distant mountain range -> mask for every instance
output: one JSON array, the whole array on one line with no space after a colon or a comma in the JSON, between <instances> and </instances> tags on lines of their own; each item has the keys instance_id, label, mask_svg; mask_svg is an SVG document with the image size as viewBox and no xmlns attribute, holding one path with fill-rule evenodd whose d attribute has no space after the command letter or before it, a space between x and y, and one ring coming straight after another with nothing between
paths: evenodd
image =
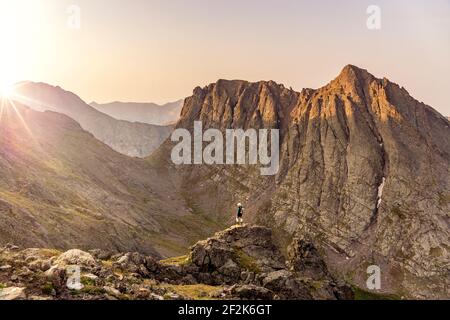
<instances>
[{"instance_id":1,"label":"distant mountain range","mask_svg":"<svg viewBox=\"0 0 450 320\"><path fill-rule=\"evenodd\" d=\"M153 103L118 102L114 102L105 104L99 104L95 102L89 104L96 109L117 119L133 122L139 122L157 125L173 125L178 121L183 104L183 100L178 100L178 101L161 105Z\"/></svg>"},{"instance_id":2,"label":"distant mountain range","mask_svg":"<svg viewBox=\"0 0 450 320\"><path fill-rule=\"evenodd\" d=\"M151 154L170 134L173 128L171 125L163 126L159 126L142 123L119 120L101 112L90 106L74 94L61 88L42 83L24 82L19 85L16 90L15 100L16 100L38 111L44 111L46 110L58 112L66 115L78 122L83 128L91 133L98 139L120 153L131 156L140 157L145 157Z\"/></svg>"}]
</instances>

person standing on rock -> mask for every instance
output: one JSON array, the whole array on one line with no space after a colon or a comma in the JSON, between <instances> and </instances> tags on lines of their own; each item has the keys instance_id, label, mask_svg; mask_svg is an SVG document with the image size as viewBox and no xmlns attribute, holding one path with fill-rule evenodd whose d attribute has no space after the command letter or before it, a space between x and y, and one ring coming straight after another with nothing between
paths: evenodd
<instances>
[{"instance_id":1,"label":"person standing on rock","mask_svg":"<svg viewBox=\"0 0 450 320\"><path fill-rule=\"evenodd\" d=\"M238 206L236 219L236 223L240 225L243 223L243 214L244 210L243 207L241 203L237 203L239 204L236 206Z\"/></svg>"}]
</instances>

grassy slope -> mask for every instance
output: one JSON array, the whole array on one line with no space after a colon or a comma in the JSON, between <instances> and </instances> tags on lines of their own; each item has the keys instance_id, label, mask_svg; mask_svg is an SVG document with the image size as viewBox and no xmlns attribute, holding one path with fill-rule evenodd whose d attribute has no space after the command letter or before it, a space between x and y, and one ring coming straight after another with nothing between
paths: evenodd
<instances>
[{"instance_id":1,"label":"grassy slope","mask_svg":"<svg viewBox=\"0 0 450 320\"><path fill-rule=\"evenodd\" d=\"M213 222L203 218L200 213L188 209L185 198L177 194L177 188L146 161L121 155L97 140L68 117L52 112L39 113L17 105L18 113L10 106L5 107L0 124L0 214L0 243L12 242L29 247L35 246L65 248L79 247L83 249L95 248L152 253L155 248L163 257L185 253L189 245L219 229Z\"/></svg>"}]
</instances>

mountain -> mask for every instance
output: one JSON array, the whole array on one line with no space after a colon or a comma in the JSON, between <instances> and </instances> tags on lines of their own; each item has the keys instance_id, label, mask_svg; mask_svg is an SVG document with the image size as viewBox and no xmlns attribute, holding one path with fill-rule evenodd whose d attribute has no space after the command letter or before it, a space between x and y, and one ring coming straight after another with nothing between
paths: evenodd
<instances>
[{"instance_id":1,"label":"mountain","mask_svg":"<svg viewBox=\"0 0 450 320\"><path fill-rule=\"evenodd\" d=\"M275 128L280 130L280 170L276 176L261 176L257 166L218 165L175 166L168 160L174 143L167 141L147 160L160 170L177 172L178 185L189 191L190 202L195 204L198 211L218 217L231 217L230 210L238 202L244 203L247 220L269 226L274 230L276 239L286 247L295 236L309 237L324 255L331 272L347 279L359 287L365 287L368 265L377 264L382 270L382 292L417 297L446 297L448 285L450 188L450 127L447 119L430 107L412 98L405 89L386 79L378 79L365 70L349 65L344 68L338 77L319 90L307 89L297 92L271 81L251 82L220 80L203 88L198 87L186 100L177 127L192 130L194 121L202 121L204 129L213 128L224 130L228 128Z\"/></svg>"},{"instance_id":2,"label":"mountain","mask_svg":"<svg viewBox=\"0 0 450 320\"><path fill-rule=\"evenodd\" d=\"M154 168L142 159L128 157L116 152L82 129L79 124L67 116L50 111L38 112L18 103L12 104L2 100L0 127L0 230L0 243L5 244L9 242L25 247L68 249L72 248L89 249L96 248L114 251L137 251L158 256L168 256L185 253L188 246L217 230L221 227L192 210L183 196L175 191L179 189L164 175L159 175Z\"/></svg>"},{"instance_id":3,"label":"mountain","mask_svg":"<svg viewBox=\"0 0 450 320\"><path fill-rule=\"evenodd\" d=\"M41 111L47 110L61 113L66 115L77 121L83 128L93 134L96 138L105 143L117 151L123 154L136 157L144 157L150 155L170 134L172 130L172 126L157 126L144 123L135 123L117 120L112 117L100 112L87 104L74 94L57 87L52 86L42 83L24 82L17 86L16 93L14 99L36 110Z\"/></svg>"},{"instance_id":4,"label":"mountain","mask_svg":"<svg viewBox=\"0 0 450 320\"><path fill-rule=\"evenodd\" d=\"M164 126L174 124L178 121L183 104L183 100L178 100L178 101L161 105L150 103L119 102L115 102L104 104L99 104L93 101L90 105L101 112L120 120L124 120L132 122L138 122Z\"/></svg>"},{"instance_id":5,"label":"mountain","mask_svg":"<svg viewBox=\"0 0 450 320\"><path fill-rule=\"evenodd\" d=\"M378 79L365 70L347 65L338 77L322 88L294 91L272 81L251 82L220 80L203 88L195 88L192 96L186 99L176 127L192 130L194 121L201 120L205 128L280 129L280 169L275 176L262 176L258 165L174 165L171 160L172 143L169 138L147 159L133 158L120 154L98 140L69 117L55 112L38 112L19 104L3 106L0 131L0 244L11 242L23 247L101 249L117 252L136 251L158 257L186 253L190 245L233 223L236 203L244 203L244 221L270 227L281 254L288 257L297 249L307 262L291 262L290 267L298 272L313 262L316 271L328 272L331 279L343 279L355 287L366 288L368 265L379 265L382 277L380 293L413 298L446 298L448 285L450 188L450 126L448 120L430 107L412 98L406 90L386 79ZM82 103L72 94L50 87L52 95L35 89L34 100L47 101L47 107L56 103L75 114ZM206 249L213 248L204 258L220 252L227 254L229 248L216 237ZM309 256L298 239L306 239L308 248L324 260ZM296 280L283 272L275 277L292 284Z\"/></svg>"}]
</instances>

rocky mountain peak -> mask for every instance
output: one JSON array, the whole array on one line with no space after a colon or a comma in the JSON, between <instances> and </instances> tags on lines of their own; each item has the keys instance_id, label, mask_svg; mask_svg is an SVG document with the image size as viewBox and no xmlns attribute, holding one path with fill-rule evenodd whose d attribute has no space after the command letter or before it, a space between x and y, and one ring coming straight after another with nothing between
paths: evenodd
<instances>
[{"instance_id":1,"label":"rocky mountain peak","mask_svg":"<svg viewBox=\"0 0 450 320\"><path fill-rule=\"evenodd\" d=\"M351 64L349 64L345 66L344 67L336 79L340 80L341 81L350 81L354 80L358 78L373 78L375 77L371 74L365 69L356 66Z\"/></svg>"},{"instance_id":2,"label":"rocky mountain peak","mask_svg":"<svg viewBox=\"0 0 450 320\"><path fill-rule=\"evenodd\" d=\"M447 224L449 208L450 184L448 169L450 161L450 128L446 119L432 108L416 100L402 87L386 79L378 79L365 70L348 64L336 79L320 89L306 89L299 93L270 82L222 81L195 91L199 93L186 99L179 126L189 129L194 121L202 121L204 127L229 128L280 128L280 170L275 179L265 179L257 175L251 166L189 168L183 181L192 196L207 213L212 207L207 199L216 198L214 208L223 208L223 216L229 216L229 204L246 200L248 218L271 227L277 234L288 242L298 233L319 240L313 245L344 273L365 275L364 261L372 260L387 270L385 280L392 292L408 292L417 295L442 296L446 285L432 281L443 276L444 267L448 260L449 234ZM362 276L354 281L360 285L364 284Z\"/></svg>"}]
</instances>

